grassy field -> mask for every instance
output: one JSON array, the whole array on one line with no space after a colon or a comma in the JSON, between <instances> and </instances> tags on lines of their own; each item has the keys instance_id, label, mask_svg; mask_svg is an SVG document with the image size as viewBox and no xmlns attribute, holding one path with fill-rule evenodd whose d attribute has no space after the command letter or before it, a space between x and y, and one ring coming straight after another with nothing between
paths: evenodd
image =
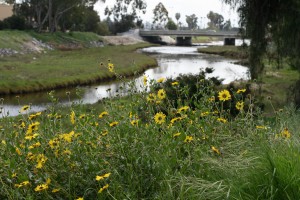
<instances>
[{"instance_id":1,"label":"grassy field","mask_svg":"<svg viewBox=\"0 0 300 200\"><path fill-rule=\"evenodd\" d=\"M300 199L299 133L300 113L292 107L287 107L276 113L271 120L264 118L256 107L252 95L244 95L244 87L234 91L216 90L212 83L199 77L197 91L190 94L189 88L178 79L165 81L149 80L144 77L144 92L130 94L125 98L114 98L91 106L74 103L68 108L62 108L56 104L55 93L48 94L53 104L45 112L29 114L30 108L20 106L21 115L13 118L7 117L0 119L0 183L0 199L180 199L279 199ZM231 116L227 109L228 106L238 111L237 115ZM189 94L197 98L183 100Z\"/></svg>"},{"instance_id":2,"label":"grassy field","mask_svg":"<svg viewBox=\"0 0 300 200\"><path fill-rule=\"evenodd\" d=\"M70 51L49 51L44 54L30 54L9 56L0 58L0 68L1 72L0 77L0 94L5 94L29 92L45 90L93 83L105 80L112 80L116 78L113 74L110 74L107 70L108 58L112 64L113 63L117 72L123 76L131 76L137 73L142 73L145 69L156 66L156 62L154 58L135 52L136 49L146 47L151 45L144 43L127 46L108 46L101 48L87 48ZM100 65L101 61L104 65Z\"/></svg>"}]
</instances>

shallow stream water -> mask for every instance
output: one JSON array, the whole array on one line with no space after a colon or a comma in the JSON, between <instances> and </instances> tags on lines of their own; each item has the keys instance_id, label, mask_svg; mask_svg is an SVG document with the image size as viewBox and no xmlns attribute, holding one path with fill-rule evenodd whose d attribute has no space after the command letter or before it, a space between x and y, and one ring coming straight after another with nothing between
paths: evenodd
<instances>
[{"instance_id":1,"label":"shallow stream water","mask_svg":"<svg viewBox=\"0 0 300 200\"><path fill-rule=\"evenodd\" d=\"M134 78L133 82L138 89L142 83L142 77L145 75L148 79L171 78L177 77L180 74L198 74L200 70L209 67L214 69L214 72L208 76L218 77L224 79L223 84L226 84L239 79L248 79L248 68L240 65L234 64L235 60L226 58L216 55L201 54L197 52L197 48L205 47L206 44L202 44L198 46L186 47L167 46L151 47L140 50L141 53L149 54L157 59L158 65L160 67L146 70L143 76ZM125 85L121 82L113 82L109 83L105 83L96 85L86 86L78 88L71 88L55 91L55 97L59 98L59 103L67 105L72 103L80 101L85 104L90 104L95 103L101 99L114 96L120 92L119 88ZM18 115L20 108L24 105L31 104L31 112L36 112L45 110L50 103L48 92L41 92L37 93L20 95L17 99L16 95L10 96L4 96L4 101L0 105L0 110L1 112L0 117ZM218 44L222 45L222 42L215 42L214 45ZM75 94L80 91L81 95L79 96ZM70 92L70 95L66 95L66 92Z\"/></svg>"}]
</instances>

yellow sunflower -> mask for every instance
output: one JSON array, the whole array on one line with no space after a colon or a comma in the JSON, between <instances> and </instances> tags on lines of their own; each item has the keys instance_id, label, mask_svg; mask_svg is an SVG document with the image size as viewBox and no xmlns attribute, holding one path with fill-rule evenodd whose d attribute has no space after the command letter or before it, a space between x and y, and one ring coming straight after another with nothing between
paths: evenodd
<instances>
[{"instance_id":1,"label":"yellow sunflower","mask_svg":"<svg viewBox=\"0 0 300 200\"><path fill-rule=\"evenodd\" d=\"M211 148L213 152L219 155L220 155L220 153L219 149L215 148L217 147L212 146Z\"/></svg>"},{"instance_id":2,"label":"yellow sunflower","mask_svg":"<svg viewBox=\"0 0 300 200\"><path fill-rule=\"evenodd\" d=\"M111 127L113 127L117 125L119 123L115 121L111 123L108 125Z\"/></svg>"},{"instance_id":3,"label":"yellow sunflower","mask_svg":"<svg viewBox=\"0 0 300 200\"><path fill-rule=\"evenodd\" d=\"M103 117L108 115L108 113L109 112L105 111L101 113L100 113L98 117L100 118L104 118Z\"/></svg>"},{"instance_id":4,"label":"yellow sunflower","mask_svg":"<svg viewBox=\"0 0 300 200\"><path fill-rule=\"evenodd\" d=\"M178 85L179 84L176 80L175 82L172 82L171 85L174 86Z\"/></svg>"},{"instance_id":5,"label":"yellow sunflower","mask_svg":"<svg viewBox=\"0 0 300 200\"><path fill-rule=\"evenodd\" d=\"M143 83L145 87L147 84L147 76L144 75L143 78Z\"/></svg>"},{"instance_id":6,"label":"yellow sunflower","mask_svg":"<svg viewBox=\"0 0 300 200\"><path fill-rule=\"evenodd\" d=\"M189 106L184 106L178 109L178 113L185 112L189 109Z\"/></svg>"},{"instance_id":7,"label":"yellow sunflower","mask_svg":"<svg viewBox=\"0 0 300 200\"><path fill-rule=\"evenodd\" d=\"M166 93L164 89L160 89L159 91L158 89L157 96L160 100L161 98L161 100L166 98Z\"/></svg>"},{"instance_id":8,"label":"yellow sunflower","mask_svg":"<svg viewBox=\"0 0 300 200\"><path fill-rule=\"evenodd\" d=\"M157 83L161 83L164 82L165 78L159 78L158 80L157 78Z\"/></svg>"},{"instance_id":9,"label":"yellow sunflower","mask_svg":"<svg viewBox=\"0 0 300 200\"><path fill-rule=\"evenodd\" d=\"M130 122L132 126L138 126L138 120L133 120Z\"/></svg>"},{"instance_id":10,"label":"yellow sunflower","mask_svg":"<svg viewBox=\"0 0 300 200\"><path fill-rule=\"evenodd\" d=\"M114 71L114 64L110 63L108 63L108 70L113 73Z\"/></svg>"},{"instance_id":11,"label":"yellow sunflower","mask_svg":"<svg viewBox=\"0 0 300 200\"><path fill-rule=\"evenodd\" d=\"M154 119L157 124L161 124L165 122L166 115L164 113L160 112L156 113L156 115L154 117Z\"/></svg>"},{"instance_id":12,"label":"yellow sunflower","mask_svg":"<svg viewBox=\"0 0 300 200\"><path fill-rule=\"evenodd\" d=\"M243 110L244 106L244 102L238 101L240 102L237 102L235 106L237 110Z\"/></svg>"},{"instance_id":13,"label":"yellow sunflower","mask_svg":"<svg viewBox=\"0 0 300 200\"><path fill-rule=\"evenodd\" d=\"M71 111L70 118L71 123L74 125L75 123L75 112L73 111Z\"/></svg>"},{"instance_id":14,"label":"yellow sunflower","mask_svg":"<svg viewBox=\"0 0 300 200\"><path fill-rule=\"evenodd\" d=\"M155 102L156 100L156 95L154 93L150 93L147 97L147 101L150 102Z\"/></svg>"},{"instance_id":15,"label":"yellow sunflower","mask_svg":"<svg viewBox=\"0 0 300 200\"><path fill-rule=\"evenodd\" d=\"M282 137L289 138L291 137L291 133L289 132L288 128L285 128L281 133Z\"/></svg>"},{"instance_id":16,"label":"yellow sunflower","mask_svg":"<svg viewBox=\"0 0 300 200\"><path fill-rule=\"evenodd\" d=\"M24 112L30 109L30 106L28 105L23 106L20 110L20 112Z\"/></svg>"},{"instance_id":17,"label":"yellow sunflower","mask_svg":"<svg viewBox=\"0 0 300 200\"><path fill-rule=\"evenodd\" d=\"M238 89L237 91L237 95L238 94L246 92L246 89Z\"/></svg>"},{"instance_id":18,"label":"yellow sunflower","mask_svg":"<svg viewBox=\"0 0 300 200\"><path fill-rule=\"evenodd\" d=\"M220 101L224 101L232 99L231 98L231 96L228 90L223 90L219 92L218 95Z\"/></svg>"}]
</instances>

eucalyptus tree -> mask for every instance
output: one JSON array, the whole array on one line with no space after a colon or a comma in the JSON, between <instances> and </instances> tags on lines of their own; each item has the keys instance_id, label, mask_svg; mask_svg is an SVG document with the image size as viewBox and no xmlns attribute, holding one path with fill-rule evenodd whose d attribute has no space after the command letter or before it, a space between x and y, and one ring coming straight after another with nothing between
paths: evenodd
<instances>
[{"instance_id":1,"label":"eucalyptus tree","mask_svg":"<svg viewBox=\"0 0 300 200\"><path fill-rule=\"evenodd\" d=\"M211 21L208 22L208 27L211 29L222 29L224 18L222 15L211 11L207 14L207 18Z\"/></svg>"},{"instance_id":2,"label":"eucalyptus tree","mask_svg":"<svg viewBox=\"0 0 300 200\"><path fill-rule=\"evenodd\" d=\"M153 11L154 16L153 20L153 24L163 25L165 27L166 24L169 19L168 14L169 14L168 11L162 3L160 3L162 2L158 3L155 7Z\"/></svg>"},{"instance_id":3,"label":"eucalyptus tree","mask_svg":"<svg viewBox=\"0 0 300 200\"><path fill-rule=\"evenodd\" d=\"M44 24L48 23L48 27L50 32L55 32L58 28L60 22L64 15L72 14L72 9L78 7L82 6L89 7L93 6L98 0L22 0L20 4L18 5L16 10L17 14L22 15L29 19L30 21L34 19L36 23L37 28L40 32L46 25ZM100 1L105 2L105 0Z\"/></svg>"},{"instance_id":4,"label":"eucalyptus tree","mask_svg":"<svg viewBox=\"0 0 300 200\"><path fill-rule=\"evenodd\" d=\"M119 29L119 31L126 31L136 26L141 27L142 25L142 20L139 15L141 14L145 14L147 5L145 1L146 0L115 0L115 2L114 6L110 8L108 7L105 8L105 15L109 17L112 17L115 24L115 29Z\"/></svg>"},{"instance_id":5,"label":"eucalyptus tree","mask_svg":"<svg viewBox=\"0 0 300 200\"><path fill-rule=\"evenodd\" d=\"M190 15L186 15L186 21L188 25L188 28L191 29L196 29L197 27L198 21L198 17L194 14Z\"/></svg>"}]
</instances>

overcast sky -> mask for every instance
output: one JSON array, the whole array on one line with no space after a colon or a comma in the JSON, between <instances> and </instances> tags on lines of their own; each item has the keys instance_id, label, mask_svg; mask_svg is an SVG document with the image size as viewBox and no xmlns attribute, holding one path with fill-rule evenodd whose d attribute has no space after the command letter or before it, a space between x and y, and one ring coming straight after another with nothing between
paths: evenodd
<instances>
[{"instance_id":1,"label":"overcast sky","mask_svg":"<svg viewBox=\"0 0 300 200\"><path fill-rule=\"evenodd\" d=\"M185 20L185 16L188 15L195 14L198 18L198 24L203 24L200 26L204 26L208 21L206 15L211 11L216 12L220 14L224 17L224 21L230 19L232 24L235 25L238 23L238 16L235 10L231 9L229 5L222 3L222 0L144 0L147 4L147 11L145 15L140 16L144 21L148 21L152 23L153 19L153 11L156 5L160 2L165 6L169 13L169 17L176 21L175 17L175 13L180 13L181 15L180 21L185 24L186 24ZM97 10L101 18L102 19L106 18L104 14L104 10L106 6L113 6L115 1L116 0L106 0L106 4L100 3L95 4L95 10Z\"/></svg>"}]
</instances>

